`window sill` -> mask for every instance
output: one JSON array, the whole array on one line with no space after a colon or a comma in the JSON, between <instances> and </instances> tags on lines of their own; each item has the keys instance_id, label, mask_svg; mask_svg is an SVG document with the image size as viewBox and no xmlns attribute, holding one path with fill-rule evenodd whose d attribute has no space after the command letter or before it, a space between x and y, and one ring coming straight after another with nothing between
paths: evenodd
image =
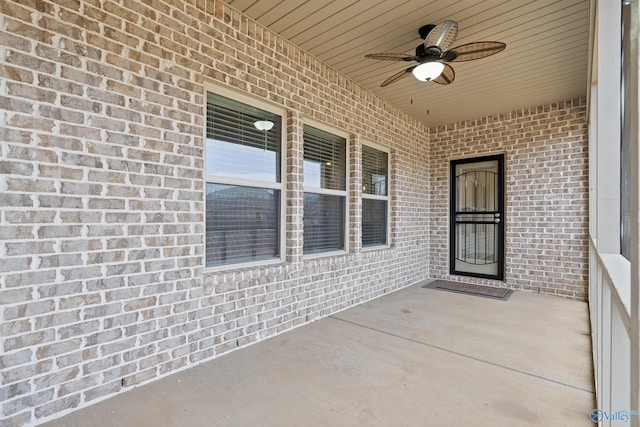
<instances>
[{"instance_id":1,"label":"window sill","mask_svg":"<svg viewBox=\"0 0 640 427\"><path fill-rule=\"evenodd\" d=\"M349 253L345 250L339 250L335 251L331 251L308 254L303 255L303 259L306 260L328 257L345 255Z\"/></svg>"},{"instance_id":2,"label":"window sill","mask_svg":"<svg viewBox=\"0 0 640 427\"><path fill-rule=\"evenodd\" d=\"M281 264L285 261L281 258L276 258L278 259L273 259L232 264L219 265L210 267L205 266L204 273L226 273L235 270L240 270L252 268L265 267Z\"/></svg>"},{"instance_id":3,"label":"window sill","mask_svg":"<svg viewBox=\"0 0 640 427\"><path fill-rule=\"evenodd\" d=\"M363 246L361 250L361 252L370 252L383 250L387 249L391 249L389 245L372 245L370 246Z\"/></svg>"}]
</instances>

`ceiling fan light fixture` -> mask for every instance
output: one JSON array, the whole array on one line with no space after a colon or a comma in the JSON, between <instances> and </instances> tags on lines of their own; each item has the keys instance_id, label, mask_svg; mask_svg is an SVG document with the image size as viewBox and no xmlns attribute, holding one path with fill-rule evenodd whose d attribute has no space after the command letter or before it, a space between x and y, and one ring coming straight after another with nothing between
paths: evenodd
<instances>
[{"instance_id":1,"label":"ceiling fan light fixture","mask_svg":"<svg viewBox=\"0 0 640 427\"><path fill-rule=\"evenodd\" d=\"M260 120L253 123L256 129L263 131L268 131L272 129L274 125L274 122L267 120Z\"/></svg>"},{"instance_id":2,"label":"ceiling fan light fixture","mask_svg":"<svg viewBox=\"0 0 640 427\"><path fill-rule=\"evenodd\" d=\"M429 81L434 79L438 77L443 72L444 68L444 64L437 62L427 62L419 65L412 70L412 72L416 79L420 81Z\"/></svg>"},{"instance_id":3,"label":"ceiling fan light fixture","mask_svg":"<svg viewBox=\"0 0 640 427\"><path fill-rule=\"evenodd\" d=\"M455 21L445 20L436 25L431 24L422 26L419 30L420 37L425 41L416 47L414 56L403 53L378 53L366 54L365 58L382 60L403 61L415 61L419 64L408 67L392 75L382 82L381 87L385 87L402 79L412 73L417 80L425 82L432 81L440 85L449 85L455 80L455 70L447 63L469 61L484 58L498 53L506 48L506 44L502 42L487 41L473 42L450 48L456 39L458 32L458 25ZM626 1L636 1L634 0L622 0Z\"/></svg>"}]
</instances>

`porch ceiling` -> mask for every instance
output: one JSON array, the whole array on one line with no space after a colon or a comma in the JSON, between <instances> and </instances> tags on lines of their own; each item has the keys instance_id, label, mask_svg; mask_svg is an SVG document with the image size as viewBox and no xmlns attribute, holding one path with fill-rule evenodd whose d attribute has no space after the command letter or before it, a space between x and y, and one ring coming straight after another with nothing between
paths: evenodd
<instances>
[{"instance_id":1,"label":"porch ceiling","mask_svg":"<svg viewBox=\"0 0 640 427\"><path fill-rule=\"evenodd\" d=\"M302 48L428 126L451 123L582 96L586 95L587 85L588 37L588 0L463 0L452 2L437 0L270 0L226 0L229 4ZM412 54L421 41L416 30L424 24L437 23L446 19L457 21L460 29L455 45L485 40L506 42L506 50L494 56L470 62L453 63L457 79L448 86L418 82L411 75L383 89L379 85L388 77L414 63L364 59L365 53L394 52Z\"/></svg>"}]
</instances>

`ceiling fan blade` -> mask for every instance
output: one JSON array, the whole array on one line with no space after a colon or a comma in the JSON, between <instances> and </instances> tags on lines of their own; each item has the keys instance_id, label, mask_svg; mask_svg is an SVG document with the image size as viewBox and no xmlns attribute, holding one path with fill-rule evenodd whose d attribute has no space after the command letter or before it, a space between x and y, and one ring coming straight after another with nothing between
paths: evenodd
<instances>
[{"instance_id":1,"label":"ceiling fan blade","mask_svg":"<svg viewBox=\"0 0 640 427\"><path fill-rule=\"evenodd\" d=\"M506 48L506 44L501 42L484 41L480 42L475 42L458 46L446 51L442 55L442 60L449 62L459 62L473 60L483 58L500 52Z\"/></svg>"},{"instance_id":2,"label":"ceiling fan blade","mask_svg":"<svg viewBox=\"0 0 640 427\"><path fill-rule=\"evenodd\" d=\"M416 67L414 66L415 67L410 67L395 74L386 79L381 85L381 87L385 87L401 79L407 75L411 73L411 71Z\"/></svg>"},{"instance_id":3,"label":"ceiling fan blade","mask_svg":"<svg viewBox=\"0 0 640 427\"><path fill-rule=\"evenodd\" d=\"M443 63L444 67L444 69L440 75L436 78L432 80L434 82L443 85L447 85L453 82L455 78L455 72L453 68L449 65L445 63Z\"/></svg>"},{"instance_id":4,"label":"ceiling fan blade","mask_svg":"<svg viewBox=\"0 0 640 427\"><path fill-rule=\"evenodd\" d=\"M405 61L409 61L416 60L416 56L409 55L400 53L376 53L372 54L365 54L365 58L382 60Z\"/></svg>"},{"instance_id":5,"label":"ceiling fan blade","mask_svg":"<svg viewBox=\"0 0 640 427\"><path fill-rule=\"evenodd\" d=\"M425 39L424 45L426 49L433 46L439 47L443 51L447 50L452 45L456 38L458 33L458 26L455 21L445 20L434 27L429 33Z\"/></svg>"}]
</instances>

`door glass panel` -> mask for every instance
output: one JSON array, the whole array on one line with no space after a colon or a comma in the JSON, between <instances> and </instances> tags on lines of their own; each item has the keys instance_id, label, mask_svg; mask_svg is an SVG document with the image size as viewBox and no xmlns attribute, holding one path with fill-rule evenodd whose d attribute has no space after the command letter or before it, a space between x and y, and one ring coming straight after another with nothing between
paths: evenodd
<instances>
[{"instance_id":1,"label":"door glass panel","mask_svg":"<svg viewBox=\"0 0 640 427\"><path fill-rule=\"evenodd\" d=\"M454 270L459 273L478 274L482 275L497 276L499 272L498 240L500 224L502 220L499 203L499 164L497 160L459 164L455 165L455 204L454 208L455 228L455 235L453 252L455 257Z\"/></svg>"}]
</instances>

